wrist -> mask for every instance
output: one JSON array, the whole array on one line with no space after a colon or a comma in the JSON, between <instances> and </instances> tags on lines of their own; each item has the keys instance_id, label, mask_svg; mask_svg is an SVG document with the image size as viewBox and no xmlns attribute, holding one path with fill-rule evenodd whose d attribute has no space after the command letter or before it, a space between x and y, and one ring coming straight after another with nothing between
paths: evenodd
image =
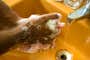
<instances>
[{"instance_id":1,"label":"wrist","mask_svg":"<svg viewBox=\"0 0 90 60\"><path fill-rule=\"evenodd\" d=\"M16 41L16 43L20 43L26 41L26 39L30 36L29 32L30 28L32 25L30 22L28 23L27 19L22 19L22 21L18 21L18 27L16 29L15 28L13 32L15 32L14 36L16 37L14 38Z\"/></svg>"}]
</instances>

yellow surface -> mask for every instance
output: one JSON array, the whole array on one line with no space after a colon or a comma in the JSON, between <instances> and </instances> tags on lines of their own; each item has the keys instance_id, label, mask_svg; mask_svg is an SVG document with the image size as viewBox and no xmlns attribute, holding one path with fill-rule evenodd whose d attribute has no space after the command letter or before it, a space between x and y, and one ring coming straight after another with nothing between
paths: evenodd
<instances>
[{"instance_id":1,"label":"yellow surface","mask_svg":"<svg viewBox=\"0 0 90 60\"><path fill-rule=\"evenodd\" d=\"M71 60L90 60L90 28L89 28L90 26L89 19L85 18L81 20L71 24L71 25L68 26L67 24L62 30L62 31L61 35L57 37L56 46L57 47L53 49L49 49L45 51L41 51L37 53L31 54L24 53L15 51L16 50L13 50L9 52L2 56L0 56L0 60L55 60L55 55L58 50L62 49L66 49L72 53L73 57L73 59ZM32 14L42 14L52 12L58 12L62 14L62 21L66 22L66 17L69 13L73 11L73 10L61 3L57 2L54 0L19 0L21 1L17 0L12 1L11 5L9 2L11 0L5 0L7 4L13 8L13 10L15 10L19 15L23 17L27 17ZM18 3L16 2L19 1Z\"/></svg>"}]
</instances>

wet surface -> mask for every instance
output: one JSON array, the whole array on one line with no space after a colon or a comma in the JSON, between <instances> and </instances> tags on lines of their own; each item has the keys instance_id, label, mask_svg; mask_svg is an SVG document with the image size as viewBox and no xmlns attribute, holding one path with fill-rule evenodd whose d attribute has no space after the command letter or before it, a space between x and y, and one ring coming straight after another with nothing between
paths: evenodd
<instances>
[{"instance_id":1,"label":"wet surface","mask_svg":"<svg viewBox=\"0 0 90 60\"><path fill-rule=\"evenodd\" d=\"M56 39L57 39L56 44L55 42L56 47L52 49L53 48L51 48L47 50L42 50L37 53L30 54L26 53L23 53L19 51L13 50L12 50L4 55L2 56L0 56L0 60L56 60L56 55L55 55L58 50L65 49L71 52L73 56L73 60L90 60L90 40L89 42L90 38L90 26L89 19L85 18L83 19L82 19L71 24L68 26L67 24L62 30L61 36L60 34ZM41 2L45 10L46 8L46 11L51 12L58 12L62 14L63 16L62 15L62 20L60 20L66 22L66 18L68 17L66 17L70 12L74 11L63 4L61 3L55 2L55 0L41 0ZM22 16L28 16L29 14L34 12L35 10L34 11L29 7L25 8L28 9L32 11L33 12L31 12L27 14L24 14L28 12L22 12L24 11L23 8L23 7L28 6L23 4L27 4L29 1L30 3L33 2L34 4L37 4L35 5L35 6L38 4L40 7L41 5L40 5L34 1L35 0L31 1L33 0L30 1L24 0L28 2L26 3L24 2L19 5L21 6L15 5L17 6L13 8ZM35 12L40 13L47 13L41 8L37 8L33 7L38 11ZM21 9L19 8L20 6L21 8ZM37 10L40 9L40 11Z\"/></svg>"}]
</instances>

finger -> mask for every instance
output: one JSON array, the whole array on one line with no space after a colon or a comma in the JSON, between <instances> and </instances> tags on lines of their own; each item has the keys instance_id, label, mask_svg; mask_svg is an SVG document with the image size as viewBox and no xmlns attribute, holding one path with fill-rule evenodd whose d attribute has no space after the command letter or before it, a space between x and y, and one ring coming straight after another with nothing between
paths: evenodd
<instances>
[{"instance_id":1,"label":"finger","mask_svg":"<svg viewBox=\"0 0 90 60\"><path fill-rule=\"evenodd\" d=\"M41 15L39 19L37 21L38 24L42 23L50 19L60 19L61 18L61 14L57 13L50 13L52 14L47 14Z\"/></svg>"}]
</instances>

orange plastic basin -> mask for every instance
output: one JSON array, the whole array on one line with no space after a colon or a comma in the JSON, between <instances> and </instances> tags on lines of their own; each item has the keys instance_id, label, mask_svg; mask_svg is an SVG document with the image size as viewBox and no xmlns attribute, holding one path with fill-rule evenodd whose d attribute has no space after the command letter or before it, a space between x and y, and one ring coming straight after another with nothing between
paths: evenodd
<instances>
[{"instance_id":1,"label":"orange plastic basin","mask_svg":"<svg viewBox=\"0 0 90 60\"><path fill-rule=\"evenodd\" d=\"M0 60L56 60L56 53L58 50L65 49L71 52L73 56L73 59L71 60L90 60L90 26L89 19L85 18L83 19L82 19L76 22L71 24L70 26L66 25L62 30L62 31L61 35L57 37L56 46L56 48L52 49L44 50L46 51L41 51L37 53L30 54L21 52L14 50L8 52L2 56L0 56ZM54 12L58 12L62 14L62 18L61 21L66 22L67 15L74 10L72 10L72 9L66 6L62 3L57 2L54 0L4 0L7 4L21 16L23 17L27 17L31 15L32 14L41 14Z\"/></svg>"}]
</instances>

